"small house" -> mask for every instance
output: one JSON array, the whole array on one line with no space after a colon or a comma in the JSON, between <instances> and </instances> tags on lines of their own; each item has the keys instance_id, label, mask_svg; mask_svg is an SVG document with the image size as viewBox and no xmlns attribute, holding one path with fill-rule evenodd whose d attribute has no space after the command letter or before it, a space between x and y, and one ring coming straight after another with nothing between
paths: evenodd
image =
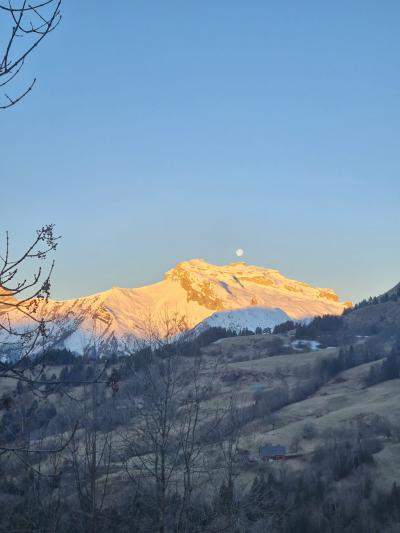
<instances>
[{"instance_id":1,"label":"small house","mask_svg":"<svg viewBox=\"0 0 400 533\"><path fill-rule=\"evenodd\" d=\"M255 461L254 459L250 457L250 451L246 449L237 448L236 453L239 464L240 463L244 465L247 464L254 463Z\"/></svg>"},{"instance_id":2,"label":"small house","mask_svg":"<svg viewBox=\"0 0 400 533\"><path fill-rule=\"evenodd\" d=\"M270 444L265 445L260 447L259 452L260 459L264 461L275 461L282 460L286 459L287 452L285 447L280 445L274 446Z\"/></svg>"}]
</instances>

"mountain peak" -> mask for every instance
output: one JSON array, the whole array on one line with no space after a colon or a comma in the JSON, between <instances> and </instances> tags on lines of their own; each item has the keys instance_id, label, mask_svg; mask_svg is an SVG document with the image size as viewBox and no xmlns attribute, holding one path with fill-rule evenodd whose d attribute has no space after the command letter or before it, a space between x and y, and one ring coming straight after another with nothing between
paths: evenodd
<instances>
[{"instance_id":1,"label":"mountain peak","mask_svg":"<svg viewBox=\"0 0 400 533\"><path fill-rule=\"evenodd\" d=\"M176 266L166 272L165 276L168 278L173 272L182 270L195 272L200 271L204 272L208 271L214 274L229 273L247 271L257 271L261 270L264 272L274 273L279 274L279 271L275 269L271 269L252 265L244 261L238 261L223 265L219 265L207 262L207 261L201 258L196 258L179 262Z\"/></svg>"},{"instance_id":2,"label":"mountain peak","mask_svg":"<svg viewBox=\"0 0 400 533\"><path fill-rule=\"evenodd\" d=\"M187 295L187 302L196 302L200 305L212 311L220 311L232 308L232 299L236 300L234 308L259 304L271 307L271 301L274 307L287 306L289 300L293 308L294 300L297 301L295 309L291 309L293 317L299 319L307 316L308 305L304 306L304 301L329 304L329 310L321 306L317 306L321 314L328 313L337 314L342 311L344 307L334 290L327 288L316 288L306 283L293 280L285 277L277 270L250 265L244 262L237 262L226 265L216 265L208 263L203 259L193 259L179 263L165 274L165 280L180 285ZM316 314L311 310L310 316Z\"/></svg>"}]
</instances>

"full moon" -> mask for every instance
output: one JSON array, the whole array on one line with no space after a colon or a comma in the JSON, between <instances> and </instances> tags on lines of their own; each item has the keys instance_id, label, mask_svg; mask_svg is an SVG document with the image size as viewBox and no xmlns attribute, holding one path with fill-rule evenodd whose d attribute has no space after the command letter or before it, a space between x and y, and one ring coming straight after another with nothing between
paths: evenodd
<instances>
[{"instance_id":1,"label":"full moon","mask_svg":"<svg viewBox=\"0 0 400 533\"><path fill-rule=\"evenodd\" d=\"M236 256L241 257L244 255L244 250L242 248L238 248L235 253L236 253Z\"/></svg>"}]
</instances>

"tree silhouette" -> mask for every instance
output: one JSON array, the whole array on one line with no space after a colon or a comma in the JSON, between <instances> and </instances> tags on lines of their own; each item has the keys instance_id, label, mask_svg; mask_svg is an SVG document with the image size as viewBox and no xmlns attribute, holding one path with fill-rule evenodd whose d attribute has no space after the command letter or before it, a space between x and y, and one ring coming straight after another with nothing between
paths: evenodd
<instances>
[{"instance_id":1,"label":"tree silhouette","mask_svg":"<svg viewBox=\"0 0 400 533\"><path fill-rule=\"evenodd\" d=\"M0 18L3 35L1 40L2 52L0 52L0 89L14 83L28 57L38 46L58 25L61 20L61 0L45 0L41 2L29 3L25 0L14 2L10 0L8 4L0 4ZM1 110L7 109L22 100L32 89L36 82L35 78L22 89L17 90L16 94L5 93L4 98L0 105Z\"/></svg>"}]
</instances>

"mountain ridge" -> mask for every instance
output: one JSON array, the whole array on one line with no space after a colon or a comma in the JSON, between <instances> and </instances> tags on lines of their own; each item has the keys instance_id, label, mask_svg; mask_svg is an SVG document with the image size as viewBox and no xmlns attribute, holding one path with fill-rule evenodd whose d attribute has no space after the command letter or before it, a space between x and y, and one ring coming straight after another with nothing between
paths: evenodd
<instances>
[{"instance_id":1,"label":"mountain ridge","mask_svg":"<svg viewBox=\"0 0 400 533\"><path fill-rule=\"evenodd\" d=\"M52 343L82 353L91 340L96 339L105 351L111 346L120 351L129 350L129 345L145 337L146 322L158 320L167 313L185 317L185 328L192 329L216 313L236 311L235 322L240 325L240 310L256 308L266 310L265 314L242 312L246 327L250 324L249 317L260 317L261 323L253 326L273 327L279 318L301 320L324 314L341 314L348 305L341 302L333 289L314 287L306 283L286 278L278 270L249 265L243 261L220 266L211 264L201 259L193 259L179 263L165 273L162 281L136 288L114 287L105 291L75 299L40 302L38 308L38 317L43 318L51 324L50 338ZM21 328L29 328L28 321L10 313L11 321Z\"/></svg>"}]
</instances>

